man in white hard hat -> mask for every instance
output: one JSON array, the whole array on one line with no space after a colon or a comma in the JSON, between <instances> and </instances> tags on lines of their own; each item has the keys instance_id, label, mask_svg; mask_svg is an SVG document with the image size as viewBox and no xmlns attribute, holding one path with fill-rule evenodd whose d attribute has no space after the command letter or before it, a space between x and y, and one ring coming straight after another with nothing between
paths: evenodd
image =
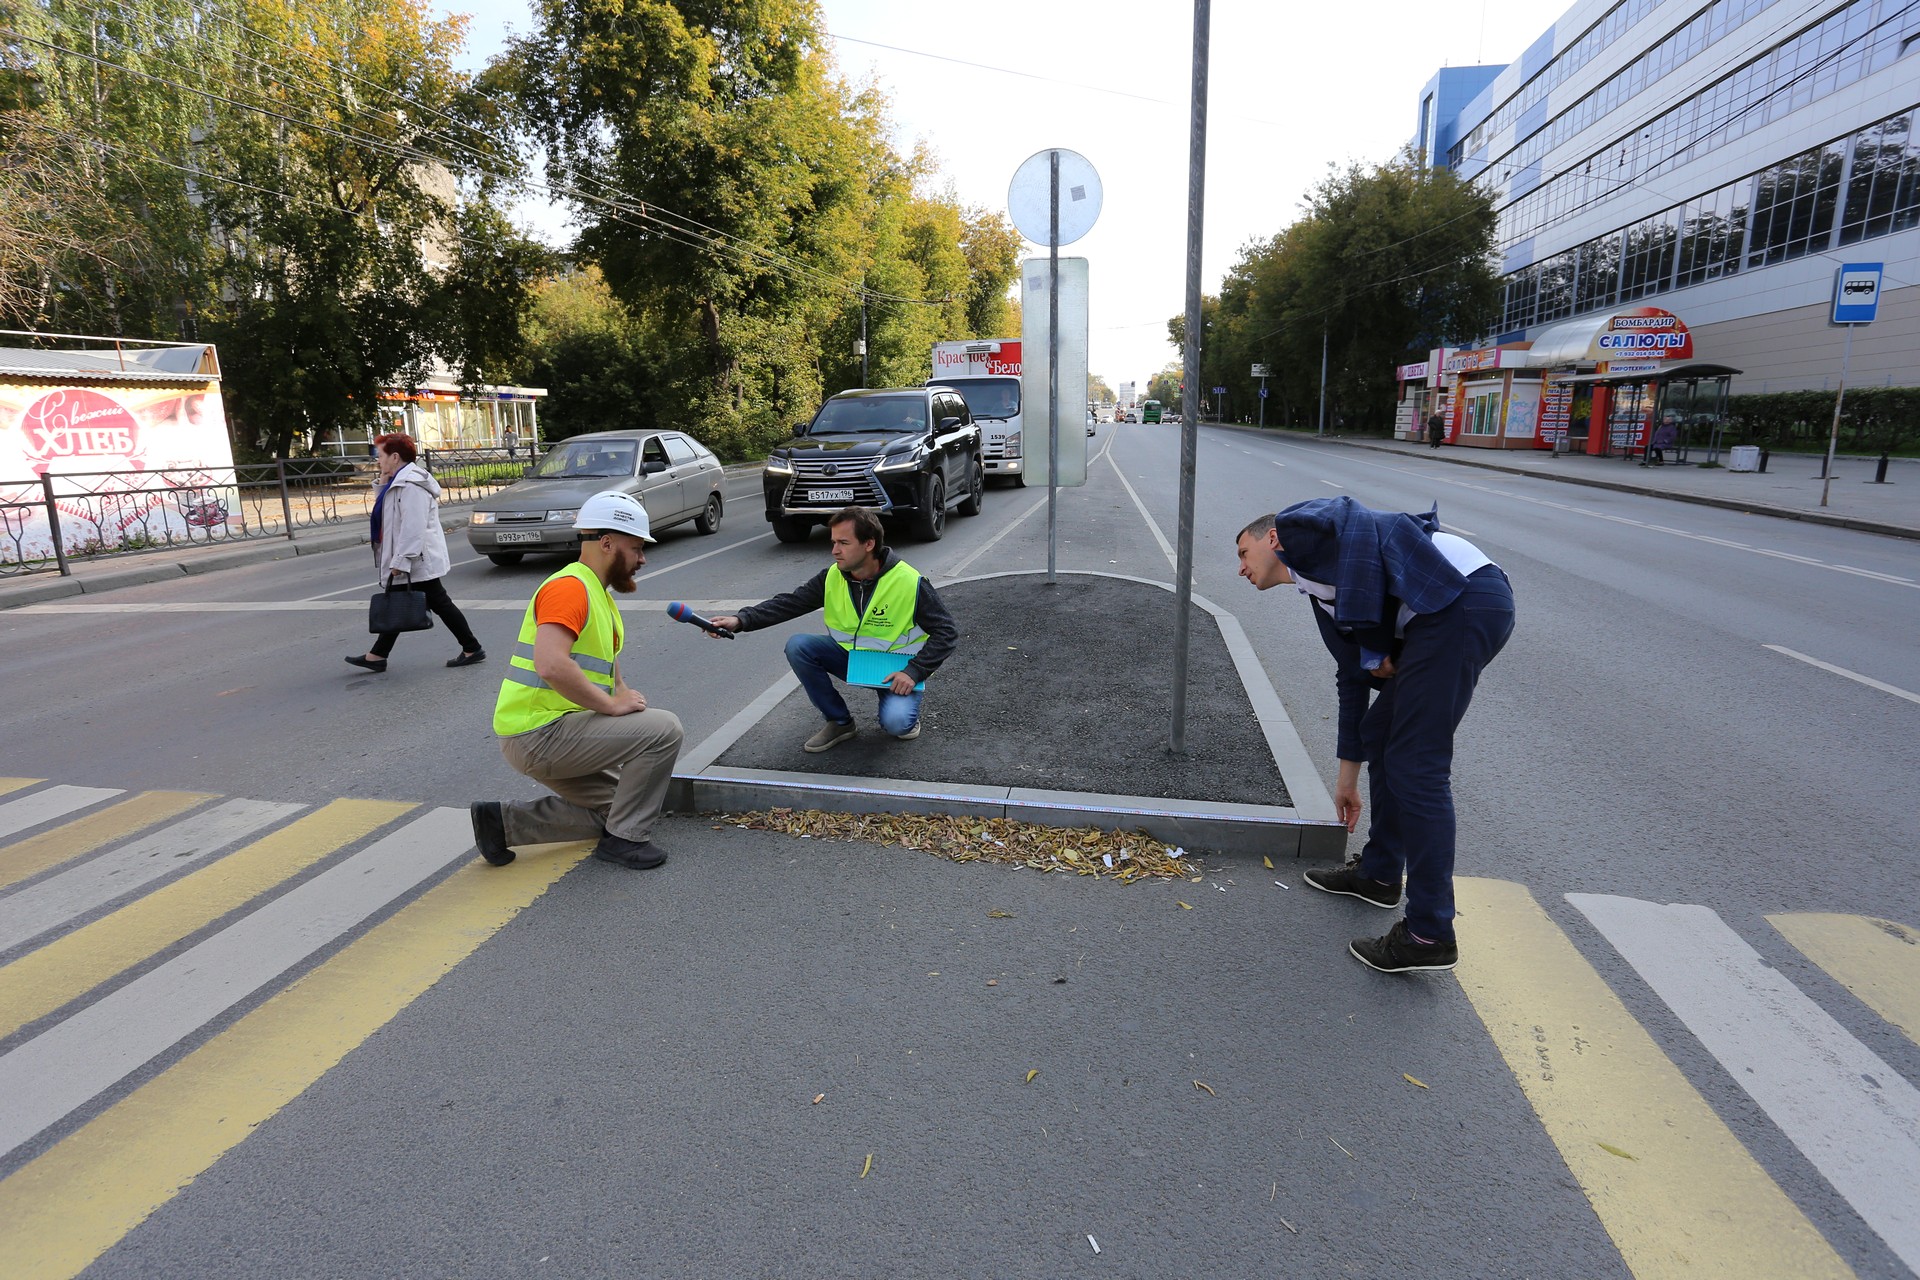
<instances>
[{"instance_id":1,"label":"man in white hard hat","mask_svg":"<svg viewBox=\"0 0 1920 1280\"><path fill-rule=\"evenodd\" d=\"M493 725L509 765L556 793L530 803L483 801L470 805L476 846L489 863L499 867L514 861L513 847L600 837L593 856L627 868L646 869L661 865L668 855L649 836L662 808L684 735L680 720L625 683L619 661L625 631L611 592L632 593L651 536L648 515L636 499L619 491L593 495L580 507L574 526L582 541L580 559L547 578L528 606L496 703Z\"/></svg>"}]
</instances>

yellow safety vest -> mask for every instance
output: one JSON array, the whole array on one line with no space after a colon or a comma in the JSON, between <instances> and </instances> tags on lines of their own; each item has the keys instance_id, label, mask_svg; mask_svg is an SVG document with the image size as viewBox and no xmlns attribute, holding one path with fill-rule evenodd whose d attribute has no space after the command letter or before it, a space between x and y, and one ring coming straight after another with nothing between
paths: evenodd
<instances>
[{"instance_id":1,"label":"yellow safety vest","mask_svg":"<svg viewBox=\"0 0 1920 1280\"><path fill-rule=\"evenodd\" d=\"M913 623L921 574L911 566L899 560L876 580L864 613L856 613L849 584L837 565L827 570L823 616L829 635L848 651L859 649L902 654L918 654L928 636Z\"/></svg>"},{"instance_id":2,"label":"yellow safety vest","mask_svg":"<svg viewBox=\"0 0 1920 1280\"><path fill-rule=\"evenodd\" d=\"M567 713L583 709L542 680L534 667L535 640L538 627L533 602L529 602L496 702L492 727L498 736L515 736L537 730ZM624 630L617 607L599 579L587 567L575 562L548 578L548 583L563 577L577 577L586 587L589 604L587 624L572 646L572 658L589 680L611 692L615 682L615 660L623 644Z\"/></svg>"}]
</instances>

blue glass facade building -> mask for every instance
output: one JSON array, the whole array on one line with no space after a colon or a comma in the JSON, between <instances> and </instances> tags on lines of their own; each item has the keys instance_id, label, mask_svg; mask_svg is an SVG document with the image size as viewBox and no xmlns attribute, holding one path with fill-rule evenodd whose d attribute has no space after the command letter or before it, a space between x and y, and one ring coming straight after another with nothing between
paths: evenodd
<instances>
[{"instance_id":1,"label":"blue glass facade building","mask_svg":"<svg viewBox=\"0 0 1920 1280\"><path fill-rule=\"evenodd\" d=\"M1857 382L1911 384L1920 380L1920 0L1583 0L1569 9L1511 65L1442 71L1421 93L1414 154L1479 181L1495 200L1504 288L1503 320L1485 344L1527 341L1555 322L1630 306L1655 305L1686 318L1703 358L1744 369L1737 390L1782 390L1829 385L1838 373L1840 334L1826 323L1835 269L1843 260L1885 261L1888 270L1879 321L1855 337L1852 376ZM1469 72L1485 83L1461 104Z\"/></svg>"}]
</instances>

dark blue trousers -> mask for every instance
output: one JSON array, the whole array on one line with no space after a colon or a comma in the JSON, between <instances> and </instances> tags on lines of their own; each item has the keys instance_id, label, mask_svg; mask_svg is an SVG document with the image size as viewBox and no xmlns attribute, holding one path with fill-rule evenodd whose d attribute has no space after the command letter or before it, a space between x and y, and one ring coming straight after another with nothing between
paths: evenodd
<instances>
[{"instance_id":1,"label":"dark blue trousers","mask_svg":"<svg viewBox=\"0 0 1920 1280\"><path fill-rule=\"evenodd\" d=\"M1431 941L1453 941L1456 821L1450 783L1455 731L1466 712L1481 672L1506 643L1515 625L1514 600L1506 575L1495 566L1486 566L1469 577L1466 591L1445 609L1409 620L1395 674L1373 700L1360 724L1361 748L1368 765L1372 818L1357 870L1368 878L1395 883L1405 874L1407 928Z\"/></svg>"}]
</instances>

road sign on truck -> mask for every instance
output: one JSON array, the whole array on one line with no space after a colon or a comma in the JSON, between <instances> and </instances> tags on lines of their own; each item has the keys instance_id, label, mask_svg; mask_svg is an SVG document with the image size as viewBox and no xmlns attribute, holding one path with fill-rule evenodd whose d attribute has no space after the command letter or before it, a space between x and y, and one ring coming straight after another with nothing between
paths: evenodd
<instances>
[{"instance_id":1,"label":"road sign on truck","mask_svg":"<svg viewBox=\"0 0 1920 1280\"><path fill-rule=\"evenodd\" d=\"M1023 485L1025 466L1022 421L1022 344L1018 338L939 342L932 346L930 384L952 386L967 401L969 412L982 430L984 461L988 475L1012 476Z\"/></svg>"}]
</instances>

